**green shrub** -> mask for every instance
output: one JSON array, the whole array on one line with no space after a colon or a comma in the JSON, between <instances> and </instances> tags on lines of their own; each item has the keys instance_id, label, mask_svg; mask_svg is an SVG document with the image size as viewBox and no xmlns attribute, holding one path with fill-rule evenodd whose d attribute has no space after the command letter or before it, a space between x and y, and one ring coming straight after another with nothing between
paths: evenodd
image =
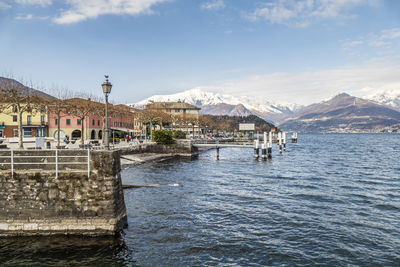
<instances>
[{"instance_id":1,"label":"green shrub","mask_svg":"<svg viewBox=\"0 0 400 267\"><path fill-rule=\"evenodd\" d=\"M153 132L153 140L158 144L172 144L173 142L173 135L171 131L165 130L156 130L154 131Z\"/></svg>"},{"instance_id":2,"label":"green shrub","mask_svg":"<svg viewBox=\"0 0 400 267\"><path fill-rule=\"evenodd\" d=\"M109 138L109 143L111 144L115 143L119 143L120 142L120 138L114 138L114 141L112 137Z\"/></svg>"},{"instance_id":3,"label":"green shrub","mask_svg":"<svg viewBox=\"0 0 400 267\"><path fill-rule=\"evenodd\" d=\"M173 132L173 138L178 139L186 139L186 133L185 133L181 130L177 130Z\"/></svg>"}]
</instances>

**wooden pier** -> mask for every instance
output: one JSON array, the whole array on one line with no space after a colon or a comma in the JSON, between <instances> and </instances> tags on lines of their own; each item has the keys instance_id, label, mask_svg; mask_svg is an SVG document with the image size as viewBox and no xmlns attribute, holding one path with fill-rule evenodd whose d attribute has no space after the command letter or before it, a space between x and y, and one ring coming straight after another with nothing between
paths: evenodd
<instances>
[{"instance_id":1,"label":"wooden pier","mask_svg":"<svg viewBox=\"0 0 400 267\"><path fill-rule=\"evenodd\" d=\"M259 138L250 142L235 141L234 139L222 139L220 140L199 140L192 144L193 147L201 148L205 148L216 149L216 156L219 160L219 149L222 148L232 147L241 148L249 148L254 149L254 156L257 160L259 158L260 144ZM261 150L261 158L265 160L272 158L272 143L277 143L279 146L280 153L286 152L286 146L287 140L291 140L292 143L297 143L297 133L293 133L292 136L287 139L286 132L280 132L275 136L270 132L264 132L264 135L262 139Z\"/></svg>"}]
</instances>

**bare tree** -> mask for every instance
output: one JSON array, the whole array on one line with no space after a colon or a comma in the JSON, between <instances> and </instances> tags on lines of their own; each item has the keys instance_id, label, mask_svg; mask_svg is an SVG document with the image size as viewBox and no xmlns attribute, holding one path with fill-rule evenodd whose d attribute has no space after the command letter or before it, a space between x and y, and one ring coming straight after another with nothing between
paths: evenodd
<instances>
[{"instance_id":1,"label":"bare tree","mask_svg":"<svg viewBox=\"0 0 400 267\"><path fill-rule=\"evenodd\" d=\"M70 99L67 99L66 102L69 106L70 110L70 114L74 114L77 118L81 120L81 144L84 144L84 133L85 127L84 125L85 119L89 117L90 115L95 113L97 109L96 106L100 104L100 103L91 101L91 98L86 99L80 98L74 98Z\"/></svg>"},{"instance_id":2,"label":"bare tree","mask_svg":"<svg viewBox=\"0 0 400 267\"><path fill-rule=\"evenodd\" d=\"M199 126L199 128L203 128L204 130L204 137L205 139L206 132L209 128L211 131L214 127L214 123L208 115L200 115L198 120Z\"/></svg>"},{"instance_id":3,"label":"bare tree","mask_svg":"<svg viewBox=\"0 0 400 267\"><path fill-rule=\"evenodd\" d=\"M70 115L71 111L71 107L70 103L66 100L73 94L67 90L65 90L53 89L53 93L54 97L50 100L49 106L49 111L54 114L55 114L57 122L57 146L60 146L60 136L61 128L60 130L61 120L62 118Z\"/></svg>"},{"instance_id":4,"label":"bare tree","mask_svg":"<svg viewBox=\"0 0 400 267\"><path fill-rule=\"evenodd\" d=\"M146 125L150 125L150 134L152 140L153 127L157 125L159 125L161 128L171 123L172 123L172 117L168 114L164 112L156 110L149 109L145 109L137 112L138 116L138 120L142 123Z\"/></svg>"},{"instance_id":5,"label":"bare tree","mask_svg":"<svg viewBox=\"0 0 400 267\"><path fill-rule=\"evenodd\" d=\"M22 149L23 147L23 135L22 118L24 113L28 113L32 114L43 111L43 107L45 109L48 101L49 100L42 96L40 96L40 93L33 89L25 86L23 84L12 79L4 79L0 86L0 104L2 112L6 114L17 114L18 130L18 147Z\"/></svg>"}]
</instances>

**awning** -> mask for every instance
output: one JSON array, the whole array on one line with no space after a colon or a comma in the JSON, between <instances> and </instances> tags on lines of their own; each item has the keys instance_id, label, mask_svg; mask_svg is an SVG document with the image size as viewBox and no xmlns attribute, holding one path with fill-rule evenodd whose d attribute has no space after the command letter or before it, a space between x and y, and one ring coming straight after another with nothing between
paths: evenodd
<instances>
[{"instance_id":1,"label":"awning","mask_svg":"<svg viewBox=\"0 0 400 267\"><path fill-rule=\"evenodd\" d=\"M22 126L22 128L45 128L45 126L41 125L24 125L26 126Z\"/></svg>"},{"instance_id":2,"label":"awning","mask_svg":"<svg viewBox=\"0 0 400 267\"><path fill-rule=\"evenodd\" d=\"M125 128L111 127L110 129L112 130L125 132L132 133L130 132L134 132L136 131L131 129Z\"/></svg>"}]
</instances>

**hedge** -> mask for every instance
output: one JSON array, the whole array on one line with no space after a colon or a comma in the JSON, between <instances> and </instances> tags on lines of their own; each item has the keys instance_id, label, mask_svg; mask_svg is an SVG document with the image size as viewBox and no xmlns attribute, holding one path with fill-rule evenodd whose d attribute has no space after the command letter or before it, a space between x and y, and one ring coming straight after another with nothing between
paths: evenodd
<instances>
[{"instance_id":1,"label":"hedge","mask_svg":"<svg viewBox=\"0 0 400 267\"><path fill-rule=\"evenodd\" d=\"M153 140L158 144L172 144L173 142L173 134L171 131L167 130L156 130L154 131L153 132Z\"/></svg>"}]
</instances>

